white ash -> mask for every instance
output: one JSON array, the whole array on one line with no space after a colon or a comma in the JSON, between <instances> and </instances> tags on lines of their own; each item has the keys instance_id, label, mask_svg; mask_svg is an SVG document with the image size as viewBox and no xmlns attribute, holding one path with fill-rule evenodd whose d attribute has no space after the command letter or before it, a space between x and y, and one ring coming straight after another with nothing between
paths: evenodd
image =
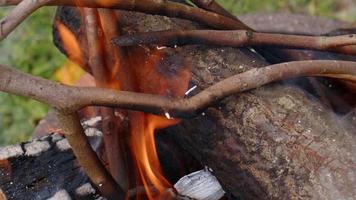
<instances>
[{"instance_id":1,"label":"white ash","mask_svg":"<svg viewBox=\"0 0 356 200\"><path fill-rule=\"evenodd\" d=\"M85 133L88 137L90 143L93 149L96 150L100 147L103 141L102 136L103 138L103 133L99 129L93 128L88 128L84 129L85 131Z\"/></svg>"},{"instance_id":2,"label":"white ash","mask_svg":"<svg viewBox=\"0 0 356 200\"><path fill-rule=\"evenodd\" d=\"M164 113L166 118L169 119L173 119L168 112L166 112Z\"/></svg>"},{"instance_id":3,"label":"white ash","mask_svg":"<svg viewBox=\"0 0 356 200\"><path fill-rule=\"evenodd\" d=\"M206 169L205 170L201 170L196 172L194 172L181 178L174 186L174 187L177 191L179 195L187 197L198 200L218 200L222 198L224 196L225 192L222 188L222 187L214 175L212 175L210 171Z\"/></svg>"},{"instance_id":4,"label":"white ash","mask_svg":"<svg viewBox=\"0 0 356 200\"><path fill-rule=\"evenodd\" d=\"M193 91L197 88L197 85L194 85L193 87L188 90L185 94L185 96L187 96Z\"/></svg>"},{"instance_id":5,"label":"white ash","mask_svg":"<svg viewBox=\"0 0 356 200\"><path fill-rule=\"evenodd\" d=\"M75 190L76 194L78 194L80 196L86 196L91 194L95 194L95 190L90 183L85 183L87 184L84 184L79 187Z\"/></svg>"},{"instance_id":6,"label":"white ash","mask_svg":"<svg viewBox=\"0 0 356 200\"><path fill-rule=\"evenodd\" d=\"M94 117L88 120L83 121L82 124L83 126L87 126L91 127L96 125L96 124L102 120L102 117L100 116L96 116L98 117Z\"/></svg>"},{"instance_id":7,"label":"white ash","mask_svg":"<svg viewBox=\"0 0 356 200\"><path fill-rule=\"evenodd\" d=\"M10 146L2 147L0 149L0 160L7 159L12 157L16 157L20 156L24 153L20 145L14 145Z\"/></svg>"},{"instance_id":8,"label":"white ash","mask_svg":"<svg viewBox=\"0 0 356 200\"><path fill-rule=\"evenodd\" d=\"M48 200L70 200L72 199L66 190L62 189L55 193L55 195L47 199Z\"/></svg>"},{"instance_id":9,"label":"white ash","mask_svg":"<svg viewBox=\"0 0 356 200\"><path fill-rule=\"evenodd\" d=\"M251 50L252 52L257 54L256 50L253 48L249 48L250 52Z\"/></svg>"},{"instance_id":10,"label":"white ash","mask_svg":"<svg viewBox=\"0 0 356 200\"><path fill-rule=\"evenodd\" d=\"M54 143L63 139L64 138L63 135L56 133L52 134L52 135L51 139L52 137L52 142L54 142Z\"/></svg>"},{"instance_id":11,"label":"white ash","mask_svg":"<svg viewBox=\"0 0 356 200\"><path fill-rule=\"evenodd\" d=\"M85 134L89 137L96 137L94 136L102 137L103 135L103 133L99 130L95 128L86 128L85 130Z\"/></svg>"},{"instance_id":12,"label":"white ash","mask_svg":"<svg viewBox=\"0 0 356 200\"><path fill-rule=\"evenodd\" d=\"M25 144L24 149L25 147L25 155L28 156L37 156L41 153L48 150L50 147L50 143L49 145L48 141L41 141L35 140L30 143Z\"/></svg>"},{"instance_id":13,"label":"white ash","mask_svg":"<svg viewBox=\"0 0 356 200\"><path fill-rule=\"evenodd\" d=\"M159 50L167 48L166 46L157 46L156 48Z\"/></svg>"},{"instance_id":14,"label":"white ash","mask_svg":"<svg viewBox=\"0 0 356 200\"><path fill-rule=\"evenodd\" d=\"M70 149L71 147L67 139L63 139L59 141L56 143L57 148L61 151L66 151Z\"/></svg>"}]
</instances>

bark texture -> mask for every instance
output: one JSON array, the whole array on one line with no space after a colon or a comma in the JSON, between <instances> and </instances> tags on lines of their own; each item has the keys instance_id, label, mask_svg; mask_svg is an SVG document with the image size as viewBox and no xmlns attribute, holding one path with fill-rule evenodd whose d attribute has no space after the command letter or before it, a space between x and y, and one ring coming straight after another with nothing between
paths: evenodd
<instances>
[{"instance_id":1,"label":"bark texture","mask_svg":"<svg viewBox=\"0 0 356 200\"><path fill-rule=\"evenodd\" d=\"M346 122L304 91L287 82L273 84L256 90L235 95L226 99L218 105L207 110L204 115L192 120L186 120L178 126L167 129L164 133L172 135L200 161L214 170L215 174L228 192L233 196L248 199L355 199L355 158L354 154L356 150L354 129L350 126L356 122ZM232 49L211 49L199 48L194 59L192 82L200 88L204 88L216 81L251 67L264 64L261 59L243 51ZM331 31L325 28L325 32Z\"/></svg>"},{"instance_id":2,"label":"bark texture","mask_svg":"<svg viewBox=\"0 0 356 200\"><path fill-rule=\"evenodd\" d=\"M216 175L232 199L238 197L245 199L333 199L337 198L346 199L356 198L355 187L355 160L356 146L354 142L355 136L351 124L344 121L322 105L313 97L292 84L275 83L252 91L239 94L228 98L207 110L200 116L191 120L184 120L180 125L169 128L159 133L169 135L203 164L213 169ZM198 90L206 88L215 82L252 68L267 65L263 58L247 49L220 48L197 46L184 47L178 53L190 56L193 62L191 86L198 85ZM123 12L123 30L127 32L144 32L152 30L179 29L194 28L191 23L185 21L135 13ZM316 34L327 32L338 22L328 21L331 25L319 27ZM304 28L294 29L291 32L303 32ZM58 16L62 17L67 13L62 10Z\"/></svg>"},{"instance_id":3,"label":"bark texture","mask_svg":"<svg viewBox=\"0 0 356 200\"><path fill-rule=\"evenodd\" d=\"M343 118L336 115L312 96L289 82L271 84L258 89L229 97L209 109L194 119L186 120L176 126L160 131L156 136L167 138L182 147L203 165L210 166L228 194L228 199L356 199L356 169L356 150L354 126L354 112ZM74 156L67 154L65 162L55 159L55 154L51 154L51 149L59 152L50 136L39 141L45 140L49 146L41 159L26 158L25 150L20 146L21 151L16 158L8 156L0 162L3 169L9 169L4 173L0 173L0 190L9 199L20 199L29 195L28 186L32 191L32 195L42 194L45 188L50 188L45 198L52 196L63 187L76 188L88 182L73 162ZM234 74L240 73L249 69L263 66L268 64L261 56L247 49L221 48L198 46L173 49L167 48L166 52L190 58L192 62L192 75L190 86L199 86L190 95ZM129 12L121 12L122 22L120 26L126 33L164 30L169 29L192 29L197 27L188 21ZM75 8L62 8L58 11L56 20L62 22L72 30L78 38L83 38L81 21ZM20 178L25 176L19 172L34 176L29 183L23 180L13 181L15 174ZM33 163L37 165L36 170L44 168L40 173L32 172L22 165ZM49 177L53 174L62 175L52 183L50 178L36 177L36 174L41 175L45 174ZM55 27L54 32L55 43L65 53ZM166 61L164 71L174 70L174 61ZM165 157L161 156L161 161L166 162L170 156ZM170 165L164 165L164 170L170 170ZM13 177L5 179L11 171ZM71 190L64 188L70 194L75 194ZM73 173L68 176L62 176L68 172ZM9 198L20 193L24 195ZM60 170L49 173L50 169Z\"/></svg>"}]
</instances>

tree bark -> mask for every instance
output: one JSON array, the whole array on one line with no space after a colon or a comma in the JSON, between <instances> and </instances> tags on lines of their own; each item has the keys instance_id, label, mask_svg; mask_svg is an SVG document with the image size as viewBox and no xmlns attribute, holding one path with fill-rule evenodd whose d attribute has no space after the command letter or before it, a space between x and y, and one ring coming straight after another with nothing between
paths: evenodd
<instances>
[{"instance_id":1,"label":"tree bark","mask_svg":"<svg viewBox=\"0 0 356 200\"><path fill-rule=\"evenodd\" d=\"M229 199L356 199L356 176L355 159L356 150L354 128L355 121L352 113L347 116L347 120L338 116L321 104L318 100L290 82L286 81L272 84L255 90L234 95L209 108L196 118L182 121L179 125L160 131L156 136L167 138L182 147L200 163L211 168L228 194ZM3 162L7 164L22 161L20 165L11 164L13 177L5 179L0 176L0 187L3 193L9 199L20 199L29 195L27 186L31 186L33 195L43 194L44 188L57 188L50 190L46 197L51 197L63 187L69 187L73 189L64 189L71 195L79 185L86 184L87 180L75 165L73 156L68 154L66 162L62 163L56 159L56 154L51 154L49 150L57 150L51 137L45 138L51 148L42 154L48 155L32 162L32 158L25 158L24 150L14 158L7 157ZM189 46L175 49L167 48L166 51L178 57L189 57L192 61L192 75L190 86L198 86L190 95L234 74L240 73L249 69L264 66L268 64L261 56L247 49L221 48L198 46ZM127 32L140 32L153 30L174 29L192 29L198 26L187 21L129 12L120 12L122 18L120 27ZM62 7L57 14L56 20L65 24L76 34L77 38L81 38L81 23L76 9ZM39 173L33 172L29 183L14 177L23 178L23 174L14 174L20 170L24 173L30 172L31 166L24 168L22 163L33 163L37 166L41 166L46 171ZM50 178L54 174L65 174L70 171L77 175L62 179L54 178L55 182L50 182L48 178L36 178L36 174L40 175L47 174ZM63 49L55 27L54 35L55 43L65 53ZM166 62L164 70L174 69L174 62ZM168 163L173 157L159 155L162 161ZM171 170L169 165L163 164L164 170ZM170 177L171 182L180 177ZM58 170L48 173L49 169ZM11 183L21 185L15 187ZM22 196L15 196L22 192ZM74 167L77 171L71 171Z\"/></svg>"},{"instance_id":2,"label":"tree bark","mask_svg":"<svg viewBox=\"0 0 356 200\"><path fill-rule=\"evenodd\" d=\"M213 169L216 175L231 198L238 197L249 199L269 199L273 198L284 199L333 199L337 198L346 199L356 197L356 193L354 189L355 181L355 159L356 147L354 142L355 136L350 124L344 121L296 86L287 82L272 84L249 92L245 92L228 98L207 110L200 116L189 120L185 120L177 126L163 130L158 134L166 134L177 140L179 144L194 156L197 160ZM191 86L198 85L197 91L205 88L222 79L249 69L268 65L260 56L246 49L220 48L197 46L182 47L176 53L191 57L193 62ZM143 32L152 30L173 29L194 29L193 25L187 21L127 12L122 12L123 20L122 29L128 32ZM59 16L65 16L65 12L61 11Z\"/></svg>"}]
</instances>

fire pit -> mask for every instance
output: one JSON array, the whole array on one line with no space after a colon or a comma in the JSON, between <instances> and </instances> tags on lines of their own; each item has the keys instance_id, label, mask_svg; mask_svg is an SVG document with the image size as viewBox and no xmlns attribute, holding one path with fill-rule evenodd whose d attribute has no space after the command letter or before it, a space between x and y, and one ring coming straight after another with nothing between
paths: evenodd
<instances>
[{"instance_id":1,"label":"fire pit","mask_svg":"<svg viewBox=\"0 0 356 200\"><path fill-rule=\"evenodd\" d=\"M335 30L344 25L338 22L319 33L301 34L304 30L295 30L289 34L265 33L259 32L264 23L247 25L230 14L215 2L193 1L198 7L192 7L178 1L141 1L21 1L10 1L3 4L18 4L5 22L0 38L4 38L29 13L44 5L65 6L58 8L53 27L54 43L67 57L85 70L90 79L82 86L66 86L24 74L8 67L0 65L0 90L32 98L48 104L54 109L40 126L48 128L38 128L37 135L52 129L52 134L28 143L0 149L0 194L6 199L71 199L95 199L103 197L110 199L237 199L295 199L299 198L318 199L352 198L356 196L353 186L355 182L355 159L352 155L356 152L354 141L356 64L354 55L356 54L354 29ZM318 24L320 19L310 17L310 23ZM24 15L14 13L24 10ZM29 176L28 180L20 180L25 176Z\"/></svg>"}]
</instances>

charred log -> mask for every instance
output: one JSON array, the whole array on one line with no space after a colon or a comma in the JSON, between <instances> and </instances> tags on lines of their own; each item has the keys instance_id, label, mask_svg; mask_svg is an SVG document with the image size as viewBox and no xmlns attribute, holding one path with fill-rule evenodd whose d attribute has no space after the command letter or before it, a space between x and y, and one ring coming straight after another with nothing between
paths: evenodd
<instances>
[{"instance_id":1,"label":"charred log","mask_svg":"<svg viewBox=\"0 0 356 200\"><path fill-rule=\"evenodd\" d=\"M15 200L29 199L38 200L46 199L57 200L69 200L73 199L82 200L90 200L103 199L96 187L92 184L82 168L78 163L67 140L60 131L57 120L51 111L42 121L39 127L35 130L34 135L36 139L28 142L0 148L0 199ZM181 148L173 138L161 134L157 138L157 149L160 156L166 177L173 183L186 174L202 168L200 164L187 152ZM82 122L82 124L93 148L100 154L103 139L102 132L98 129L103 120L99 117L94 117ZM129 191L129 196L134 198L138 189L134 188ZM91 116L82 111L80 116ZM47 132L54 129L58 130L53 133ZM175 199L181 199L178 195ZM103 163L108 163L104 159Z\"/></svg>"},{"instance_id":2,"label":"charred log","mask_svg":"<svg viewBox=\"0 0 356 200\"><path fill-rule=\"evenodd\" d=\"M32 141L2 148L0 148L0 199L16 200L25 199L61 199L65 200L74 199L98 199L101 197L77 162L69 145L67 140L59 134L55 133ZM95 141L97 136L93 136L90 140Z\"/></svg>"},{"instance_id":3,"label":"charred log","mask_svg":"<svg viewBox=\"0 0 356 200\"><path fill-rule=\"evenodd\" d=\"M230 194L231 198L238 197L249 199L296 199L300 198L315 199L354 198L356 194L352 187L355 183L355 159L351 156L356 153L351 125L340 118L304 91L290 84L277 83L253 91L240 94L227 98L214 107L208 109L200 116L192 120L185 120L177 126L161 131L159 135L163 134L174 139L200 162L212 168L225 190ZM193 60L191 86L197 86L196 92L203 89L219 80L255 67L263 66L267 64L260 56L246 49L220 48L214 48L190 46L182 49L178 53L189 57ZM195 28L187 21L127 12L122 12L123 20L121 25L126 32L144 32L152 30ZM61 8L57 16L59 20L63 20L65 15L76 13L67 8ZM58 36L55 40L57 46L62 47ZM169 68L173 63L167 63L165 67ZM71 20L63 22L70 26ZM173 50L167 47L168 52Z\"/></svg>"}]
</instances>

